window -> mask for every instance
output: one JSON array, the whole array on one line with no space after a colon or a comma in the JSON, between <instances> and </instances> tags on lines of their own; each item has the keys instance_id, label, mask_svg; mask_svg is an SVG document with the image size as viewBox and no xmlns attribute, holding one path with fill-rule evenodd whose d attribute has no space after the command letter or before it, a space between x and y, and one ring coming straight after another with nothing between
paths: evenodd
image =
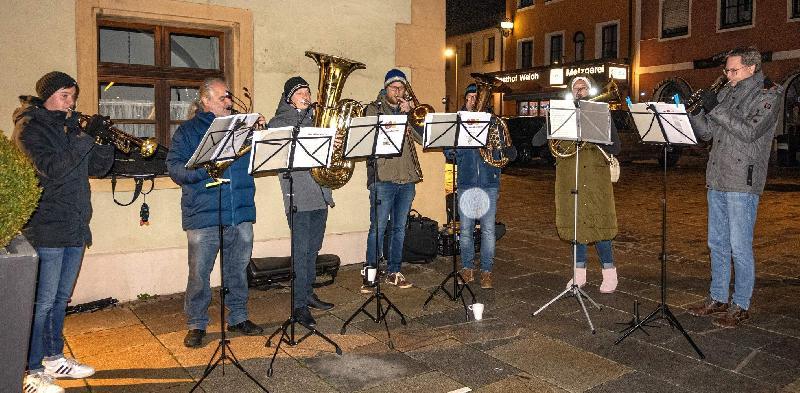
<instances>
[{"instance_id":1,"label":"window","mask_svg":"<svg viewBox=\"0 0 800 393\"><path fill-rule=\"evenodd\" d=\"M517 68L524 69L533 67L533 43L532 39L527 39L518 41L518 49Z\"/></svg>"},{"instance_id":2,"label":"window","mask_svg":"<svg viewBox=\"0 0 800 393\"><path fill-rule=\"evenodd\" d=\"M583 61L584 59L585 33L579 31L574 34L573 40L575 48L575 61Z\"/></svg>"},{"instance_id":3,"label":"window","mask_svg":"<svg viewBox=\"0 0 800 393\"><path fill-rule=\"evenodd\" d=\"M487 37L484 43L484 61L487 63L492 63L495 59L495 36Z\"/></svg>"},{"instance_id":4,"label":"window","mask_svg":"<svg viewBox=\"0 0 800 393\"><path fill-rule=\"evenodd\" d=\"M463 66L470 66L472 63L472 43L468 41L465 45L464 58L462 65Z\"/></svg>"},{"instance_id":5,"label":"window","mask_svg":"<svg viewBox=\"0 0 800 393\"><path fill-rule=\"evenodd\" d=\"M753 3L752 0L720 0L720 29L734 28L737 27L748 26L752 24Z\"/></svg>"},{"instance_id":6,"label":"window","mask_svg":"<svg viewBox=\"0 0 800 393\"><path fill-rule=\"evenodd\" d=\"M685 36L689 34L690 4L690 0L661 0L661 38L669 38Z\"/></svg>"},{"instance_id":7,"label":"window","mask_svg":"<svg viewBox=\"0 0 800 393\"><path fill-rule=\"evenodd\" d=\"M790 5L791 9L790 10L790 18L793 19L800 18L800 0L790 0L791 4Z\"/></svg>"},{"instance_id":8,"label":"window","mask_svg":"<svg viewBox=\"0 0 800 393\"><path fill-rule=\"evenodd\" d=\"M534 4L534 0L519 0L517 9L518 8L523 8L527 7L535 5Z\"/></svg>"},{"instance_id":9,"label":"window","mask_svg":"<svg viewBox=\"0 0 800 393\"><path fill-rule=\"evenodd\" d=\"M103 20L97 20L98 60L97 73L99 106L98 113L110 117L120 129L138 137L155 137L161 145L168 145L172 134L178 125L190 117L189 108L196 99L201 82L207 77L225 77L222 62L224 37L222 32Z\"/></svg>"},{"instance_id":10,"label":"window","mask_svg":"<svg viewBox=\"0 0 800 393\"><path fill-rule=\"evenodd\" d=\"M618 44L617 31L618 26L614 24L602 26L601 44L602 42L601 53L601 58L606 59L613 59L617 58L617 48Z\"/></svg>"},{"instance_id":11,"label":"window","mask_svg":"<svg viewBox=\"0 0 800 393\"><path fill-rule=\"evenodd\" d=\"M548 56L549 60L549 64L557 64L561 62L563 55L563 34L557 34L549 36L549 52Z\"/></svg>"}]
</instances>

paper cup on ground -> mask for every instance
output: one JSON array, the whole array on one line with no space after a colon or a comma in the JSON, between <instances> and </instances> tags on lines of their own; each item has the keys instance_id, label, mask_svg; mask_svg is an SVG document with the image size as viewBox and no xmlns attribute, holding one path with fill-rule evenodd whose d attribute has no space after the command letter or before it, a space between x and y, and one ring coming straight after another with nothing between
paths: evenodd
<instances>
[{"instance_id":1,"label":"paper cup on ground","mask_svg":"<svg viewBox=\"0 0 800 393\"><path fill-rule=\"evenodd\" d=\"M474 319L477 320L482 320L484 308L484 304L480 303L475 303L469 306L468 305L468 309L472 310L474 315Z\"/></svg>"}]
</instances>

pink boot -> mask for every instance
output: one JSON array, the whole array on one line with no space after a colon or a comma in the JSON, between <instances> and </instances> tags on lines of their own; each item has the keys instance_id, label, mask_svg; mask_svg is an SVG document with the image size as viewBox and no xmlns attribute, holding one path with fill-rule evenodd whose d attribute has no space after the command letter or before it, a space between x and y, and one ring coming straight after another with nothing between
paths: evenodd
<instances>
[{"instance_id":1,"label":"pink boot","mask_svg":"<svg viewBox=\"0 0 800 393\"><path fill-rule=\"evenodd\" d=\"M575 277L578 287L582 287L586 284L587 270L586 268L575 268ZM566 286L566 288L570 288L573 284L573 280L571 279L570 279Z\"/></svg>"},{"instance_id":2,"label":"pink boot","mask_svg":"<svg viewBox=\"0 0 800 393\"><path fill-rule=\"evenodd\" d=\"M618 278L615 266L614 268L602 269L602 273L603 279L602 283L599 289L601 293L613 293L618 285Z\"/></svg>"}]
</instances>

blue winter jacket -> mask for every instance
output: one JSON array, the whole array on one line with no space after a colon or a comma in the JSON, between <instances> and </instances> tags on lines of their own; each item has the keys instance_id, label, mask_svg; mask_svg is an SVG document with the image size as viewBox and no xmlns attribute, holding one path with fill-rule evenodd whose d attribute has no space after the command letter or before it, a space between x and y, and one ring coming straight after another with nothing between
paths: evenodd
<instances>
[{"instance_id":1,"label":"blue winter jacket","mask_svg":"<svg viewBox=\"0 0 800 393\"><path fill-rule=\"evenodd\" d=\"M475 187L485 188L500 188L500 179L501 169L487 164L480 155L479 149L475 148L466 148L464 149L449 149L445 150L445 155L450 159L454 158L457 166L457 184L458 188L464 190Z\"/></svg>"},{"instance_id":2,"label":"blue winter jacket","mask_svg":"<svg viewBox=\"0 0 800 393\"><path fill-rule=\"evenodd\" d=\"M218 187L206 188L206 184L213 181L205 169L187 169L185 165L192 155L216 115L209 112L202 112L180 125L173 135L169 152L166 161L170 176L182 189L181 205L182 211L182 226L184 230L205 228L218 225L218 191ZM247 173L249 153L234 162L224 173L223 177L231 181L222 185L222 225L235 225L245 222L254 222L256 217L254 198L255 188L253 177Z\"/></svg>"}]
</instances>

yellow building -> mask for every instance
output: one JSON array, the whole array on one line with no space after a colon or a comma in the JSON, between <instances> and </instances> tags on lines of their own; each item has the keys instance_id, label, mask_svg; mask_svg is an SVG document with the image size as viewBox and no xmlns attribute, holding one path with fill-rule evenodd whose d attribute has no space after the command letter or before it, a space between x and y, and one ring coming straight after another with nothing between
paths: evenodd
<instances>
[{"instance_id":1,"label":"yellow building","mask_svg":"<svg viewBox=\"0 0 800 393\"><path fill-rule=\"evenodd\" d=\"M347 80L342 97L367 102L374 100L382 86L385 71L397 67L406 72L421 102L436 103L443 97L445 1L405 0L386 2L355 0L308 2L225 0L198 1L152 0L38 0L31 2L4 2L5 21L0 29L0 65L5 72L0 100L0 127L9 137L13 129L12 112L19 104L16 96L33 93L36 80L53 69L75 75L81 87L78 109L84 113L114 113L120 127L137 134L154 136L164 144L185 115L185 107L203 77L217 75L227 77L235 94L241 96L244 88L250 89L255 110L270 118L275 110L285 79L298 74L310 82L316 95L317 65L303 54L307 49L364 62L368 68L356 71ZM92 179L94 215L91 225L95 243L87 252L73 298L75 303L111 296L124 301L143 293L164 294L184 291L187 273L186 237L181 228L180 188L167 177L160 177L147 198L151 213L149 226L139 226L139 202L124 208L113 203L109 179ZM330 212L323 252L339 254L344 264L364 261L369 214L365 164L360 161L349 184L334 192L337 204ZM254 251L256 257L289 254L288 229L276 176L256 178L257 216ZM444 219L443 154L434 152L420 154L425 181L418 185L414 209L443 223ZM117 199L131 199L132 183L117 183ZM218 272L213 272L211 284L218 283Z\"/></svg>"}]
</instances>

